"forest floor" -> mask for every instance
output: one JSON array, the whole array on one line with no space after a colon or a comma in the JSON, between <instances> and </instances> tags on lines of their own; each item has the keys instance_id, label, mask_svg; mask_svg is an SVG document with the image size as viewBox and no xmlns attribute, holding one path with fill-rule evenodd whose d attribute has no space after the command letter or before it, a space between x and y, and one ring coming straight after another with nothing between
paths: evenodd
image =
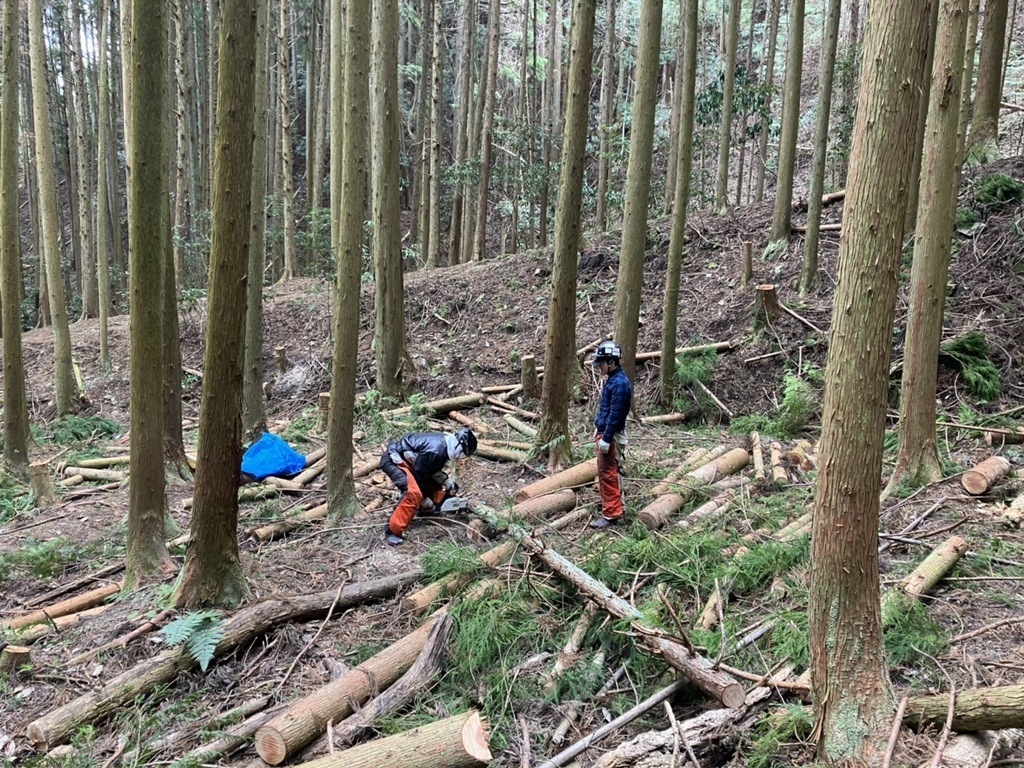
<instances>
[{"instance_id":1,"label":"forest floor","mask_svg":"<svg viewBox=\"0 0 1024 768\"><path fill-rule=\"evenodd\" d=\"M792 236L788 253L764 260L772 206L767 202L724 217L693 216L680 290L678 345L733 341L733 350L704 359L702 381L731 416L693 386L682 388L672 410L687 413L687 422L672 426L632 423L625 490L630 518L651 500L648 489L695 448L748 447L751 425L771 436L793 378L810 384L810 422L798 433L779 436L783 450L818 437L821 384L836 275L837 233L822 233L820 291L804 299L795 294L803 238ZM393 733L477 706L491 725L492 766L531 765L560 751L549 740L573 700L584 702L564 747L671 681L666 665L643 656L620 624L596 621L587 634L575 670L551 690L542 689L550 661L536 662L537 653L559 651L580 617L581 601L540 566L516 559L493 574L506 582L506 596L465 602L457 609L447 666L436 689L380 725L380 733ZM590 532L584 518L547 542L648 611L656 583L665 583L680 620L690 628L719 579L728 596L723 630L691 630L691 639L713 659L726 642L724 661L758 675L788 661L797 675L806 668L808 537L783 545L770 535L811 507L816 472L812 462L789 466L787 485L751 478L712 529L653 533L626 524L610 533ZM970 497L960 485L960 474L996 451L1023 467L1021 448L992 449L979 431L943 426L939 433L946 481L883 502L880 532L906 532L914 542L883 540L883 590L893 586L953 532L967 540L970 551L923 603L889 628L886 638L894 691L920 693L1024 682L1024 623L1010 623L958 641L955 636L1019 615L1024 565L1024 535L1007 506L1023 484L1012 476L984 497ZM214 661L205 673L193 668L71 736L72 749L58 752L62 764L105 766L170 731L186 731L173 747L133 757L132 764L171 764L216 732L218 725L204 719L261 695L275 704L303 697L418 626L420 618L401 611L402 596L348 609L330 620L282 625ZM412 389L430 400L518 382L520 357L544 352L551 253L532 252L406 276L406 315ZM322 476L301 493L245 503L240 510L240 550L252 600L322 591L423 566L432 576L465 565L465 555L493 545L471 540L467 518L416 520L403 547L385 547L380 533L397 497L374 476L358 486L364 504L384 495L383 507L340 525L312 522L273 542L260 542L244 532L324 500ZM1001 381L1000 396L981 403L955 368L940 365L939 416L945 423L1014 427L1024 410L1024 238L1021 203L981 211L969 234L957 234L944 338L982 330ZM7 482L0 507L0 619L52 602L47 593L122 562L127 489L66 490L59 506L35 511L24 488ZM165 583L120 596L103 611L34 641L31 666L0 683L0 761L29 765L38 756L25 735L28 724L165 648L157 632L69 666L69 659L114 638L162 611L173 584ZM84 457L125 452L129 419L128 318L110 322L115 370L99 371L96 322L73 324L74 357L86 384L81 419L54 421L51 339L47 328L26 333L24 349L37 458L51 457L55 469ZM305 454L325 444L317 423L317 393L329 390L330 320L328 284L305 278L267 289L264 303L265 368L271 381L267 412L287 440ZM761 725L722 729L700 750L701 766L810 764L806 720L791 713ZM612 329L619 235L589 235L580 260L576 338L580 347ZM516 489L547 474L543 462L499 463L477 458L458 468L458 479L471 501L506 510ZM670 221L658 220L650 228L638 352L659 350ZM186 440L195 440L206 319L202 302L182 308ZM357 410L360 456L372 459L405 426L384 420L372 395ZM570 417L577 458L592 456L590 420L599 384L587 366ZM789 312L759 336L751 331L753 284L773 283ZM625 739L670 725L660 706L579 756L584 767ZM372 390L372 288L364 285L358 391ZM932 757L936 731L904 732L894 765L916 765ZM650 363L637 369L636 416L666 412L655 405L658 368ZM960 207L974 207L973 184L996 169L1024 181L1024 157L986 168L965 181ZM191 482L170 486L167 497L178 528L188 531ZM716 705L698 692L686 689L671 700L678 722ZM909 257L903 263L892 360L901 359ZM503 438L519 440L496 411L481 406L468 413ZM754 244L754 281L741 285L739 257L743 240ZM626 664L625 677L599 702L593 694L619 664ZM259 764L250 740L221 764ZM614 765L675 765L672 753L661 753ZM768 619L775 629L738 650L739 638ZM596 490L580 488L577 502L597 512ZM277 374L272 351L285 347L291 367ZM756 545L749 556L728 557L753 532ZM323 737L303 753L304 760L329 752ZM842 203L826 207L824 222L839 221ZM896 444L887 432L886 473ZM770 704L798 701L778 690ZM118 583L116 572L88 584ZM899 389L899 372L892 379L893 404Z\"/></svg>"}]
</instances>

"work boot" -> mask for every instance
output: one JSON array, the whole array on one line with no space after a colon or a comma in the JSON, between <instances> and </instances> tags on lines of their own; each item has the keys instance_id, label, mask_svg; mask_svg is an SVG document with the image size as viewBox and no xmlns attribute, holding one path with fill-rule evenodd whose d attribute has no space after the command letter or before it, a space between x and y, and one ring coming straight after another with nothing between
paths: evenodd
<instances>
[{"instance_id":1,"label":"work boot","mask_svg":"<svg viewBox=\"0 0 1024 768\"><path fill-rule=\"evenodd\" d=\"M398 546L404 543L405 539L401 536L395 535L391 530L389 525L386 525L385 532L385 542L390 546Z\"/></svg>"},{"instance_id":2,"label":"work boot","mask_svg":"<svg viewBox=\"0 0 1024 768\"><path fill-rule=\"evenodd\" d=\"M589 524L589 528L597 530L602 530L619 523L619 518L613 518L599 517L592 520Z\"/></svg>"}]
</instances>

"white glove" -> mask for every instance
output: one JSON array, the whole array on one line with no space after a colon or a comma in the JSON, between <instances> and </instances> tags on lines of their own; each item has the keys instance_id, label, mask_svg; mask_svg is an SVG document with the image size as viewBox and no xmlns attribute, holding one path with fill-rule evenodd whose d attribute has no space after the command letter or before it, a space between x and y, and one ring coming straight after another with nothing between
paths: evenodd
<instances>
[{"instance_id":1,"label":"white glove","mask_svg":"<svg viewBox=\"0 0 1024 768\"><path fill-rule=\"evenodd\" d=\"M454 481L449 478L444 481L443 486L447 496L451 497L457 495L459 488L458 484Z\"/></svg>"},{"instance_id":2,"label":"white glove","mask_svg":"<svg viewBox=\"0 0 1024 768\"><path fill-rule=\"evenodd\" d=\"M611 444L602 438L597 444L597 450L602 454L606 454L610 451Z\"/></svg>"}]
</instances>

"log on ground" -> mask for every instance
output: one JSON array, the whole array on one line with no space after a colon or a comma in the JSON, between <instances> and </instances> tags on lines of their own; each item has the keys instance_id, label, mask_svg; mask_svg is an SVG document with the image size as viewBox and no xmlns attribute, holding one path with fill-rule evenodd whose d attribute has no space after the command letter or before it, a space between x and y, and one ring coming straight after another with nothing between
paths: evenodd
<instances>
[{"instance_id":1,"label":"log on ground","mask_svg":"<svg viewBox=\"0 0 1024 768\"><path fill-rule=\"evenodd\" d=\"M1024 684L976 688L956 691L951 727L953 731L966 732L1024 727ZM927 723L941 727L946 723L949 706L949 693L935 695L911 697L908 701L903 723L915 728Z\"/></svg>"},{"instance_id":2,"label":"log on ground","mask_svg":"<svg viewBox=\"0 0 1024 768\"><path fill-rule=\"evenodd\" d=\"M594 481L597 476L597 464L595 459L585 461L518 489L514 494L514 499L517 503L561 489L582 487Z\"/></svg>"},{"instance_id":3,"label":"log on ground","mask_svg":"<svg viewBox=\"0 0 1024 768\"><path fill-rule=\"evenodd\" d=\"M5 621L0 623L0 629L13 630L48 621L55 618L74 614L95 606L120 591L120 584L114 583L99 587L77 596L59 602L50 606Z\"/></svg>"},{"instance_id":4,"label":"log on ground","mask_svg":"<svg viewBox=\"0 0 1024 768\"><path fill-rule=\"evenodd\" d=\"M967 492L973 495L981 495L986 493L1000 480L1010 474L1011 466L1009 461L1001 456L991 456L973 468L964 473L961 479L962 485Z\"/></svg>"},{"instance_id":5,"label":"log on ground","mask_svg":"<svg viewBox=\"0 0 1024 768\"><path fill-rule=\"evenodd\" d=\"M82 725L96 721L114 712L138 696L174 679L180 672L194 668L197 664L182 647L174 647L142 662L30 723L27 729L28 738L38 747L56 745L64 742ZM418 579L421 573L418 569L388 577L351 584L339 591L334 589L312 594L282 597L261 602L239 611L222 623L223 636L214 651L214 656L219 657L243 643L263 634L275 625L291 621L303 621L325 615L332 607L336 610L394 595L398 590Z\"/></svg>"},{"instance_id":6,"label":"log on ground","mask_svg":"<svg viewBox=\"0 0 1024 768\"><path fill-rule=\"evenodd\" d=\"M382 739L376 740L312 761L299 764L301 768L379 768L384 765L399 768L469 768L486 763L492 759L488 743L488 727L478 711L471 711L431 723Z\"/></svg>"},{"instance_id":7,"label":"log on ground","mask_svg":"<svg viewBox=\"0 0 1024 768\"><path fill-rule=\"evenodd\" d=\"M423 649L437 618L432 617L420 627L332 682L290 705L287 710L259 729L255 741L256 750L263 760L272 765L278 765L297 753L300 749L324 732L329 721L338 721L349 716L378 690L387 688L412 665Z\"/></svg>"},{"instance_id":8,"label":"log on ground","mask_svg":"<svg viewBox=\"0 0 1024 768\"><path fill-rule=\"evenodd\" d=\"M643 509L638 515L638 519L649 528L656 529L665 525L673 514L680 509L698 488L710 485L724 477L739 471L745 467L750 458L745 448L736 448L722 455L705 465L689 472L683 478L684 482L679 492L666 494L660 497Z\"/></svg>"}]
</instances>

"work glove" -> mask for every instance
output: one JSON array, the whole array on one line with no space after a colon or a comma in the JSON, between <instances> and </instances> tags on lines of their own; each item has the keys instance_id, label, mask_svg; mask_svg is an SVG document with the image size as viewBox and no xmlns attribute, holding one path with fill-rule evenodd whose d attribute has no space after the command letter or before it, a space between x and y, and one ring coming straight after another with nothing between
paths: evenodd
<instances>
[{"instance_id":1,"label":"work glove","mask_svg":"<svg viewBox=\"0 0 1024 768\"><path fill-rule=\"evenodd\" d=\"M597 444L597 451L602 454L606 454L610 451L611 444L602 437Z\"/></svg>"},{"instance_id":2,"label":"work glove","mask_svg":"<svg viewBox=\"0 0 1024 768\"><path fill-rule=\"evenodd\" d=\"M444 481L443 486L445 492L448 497L452 497L457 495L459 490L459 486L456 482L449 478Z\"/></svg>"}]
</instances>

